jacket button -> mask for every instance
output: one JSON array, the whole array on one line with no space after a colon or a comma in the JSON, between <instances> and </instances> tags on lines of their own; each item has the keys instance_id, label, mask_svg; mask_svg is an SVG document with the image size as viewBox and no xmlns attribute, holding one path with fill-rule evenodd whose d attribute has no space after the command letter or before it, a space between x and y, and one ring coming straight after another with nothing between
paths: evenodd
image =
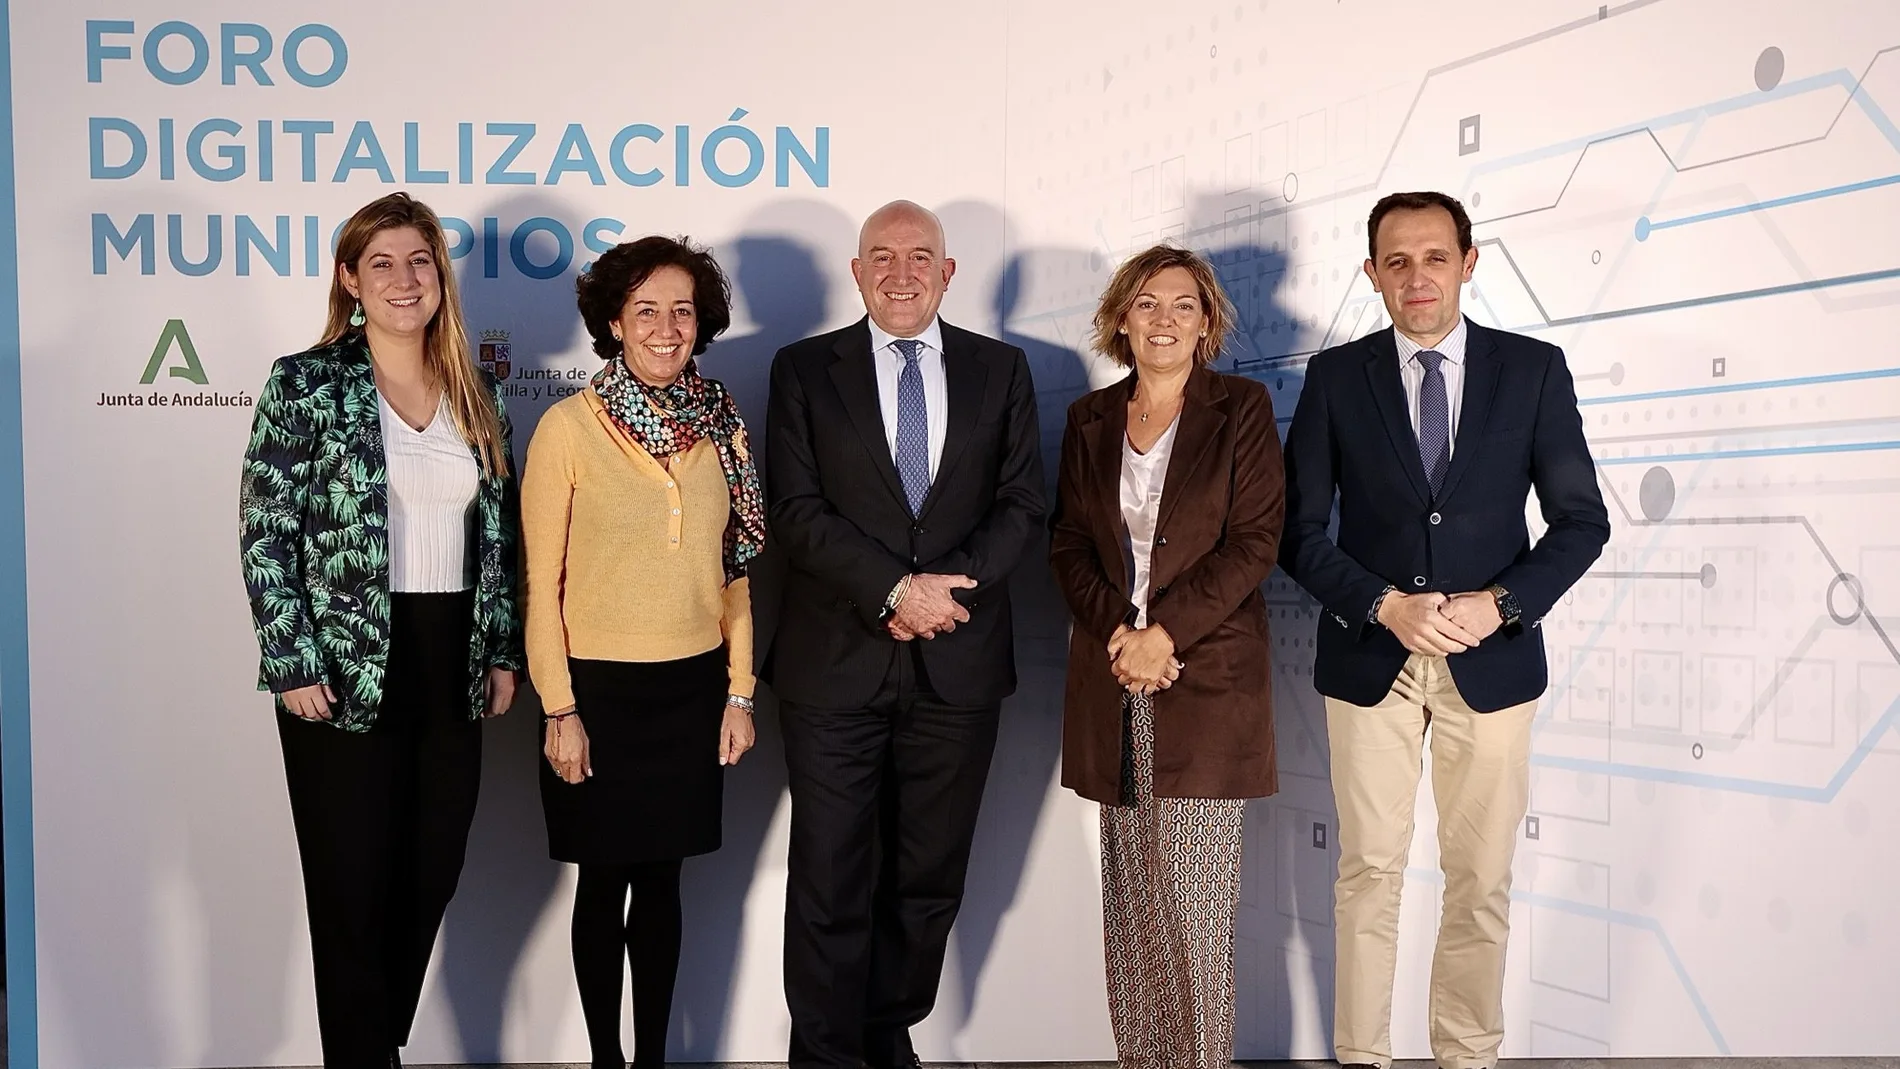
<instances>
[{"instance_id":1,"label":"jacket button","mask_svg":"<svg viewBox=\"0 0 1900 1069\"><path fill-rule=\"evenodd\" d=\"M1165 536L1157 538L1155 544L1157 547L1166 546L1168 542Z\"/></svg>"},{"instance_id":2,"label":"jacket button","mask_svg":"<svg viewBox=\"0 0 1900 1069\"><path fill-rule=\"evenodd\" d=\"M1164 585L1158 588L1154 592L1155 596L1158 597L1164 596L1168 591L1168 587Z\"/></svg>"},{"instance_id":3,"label":"jacket button","mask_svg":"<svg viewBox=\"0 0 1900 1069\"><path fill-rule=\"evenodd\" d=\"M1442 519L1442 514L1435 512L1429 515L1429 522L1433 525L1437 525L1441 523Z\"/></svg>"},{"instance_id":4,"label":"jacket button","mask_svg":"<svg viewBox=\"0 0 1900 1069\"><path fill-rule=\"evenodd\" d=\"M1426 577L1419 575L1414 577L1413 582L1414 586L1422 588L1426 585Z\"/></svg>"}]
</instances>

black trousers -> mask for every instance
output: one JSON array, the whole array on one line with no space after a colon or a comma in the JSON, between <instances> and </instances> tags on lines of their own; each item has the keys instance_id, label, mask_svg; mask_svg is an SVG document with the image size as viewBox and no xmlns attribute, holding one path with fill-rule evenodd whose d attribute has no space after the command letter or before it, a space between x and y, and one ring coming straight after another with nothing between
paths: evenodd
<instances>
[{"instance_id":1,"label":"black trousers","mask_svg":"<svg viewBox=\"0 0 1900 1069\"><path fill-rule=\"evenodd\" d=\"M961 707L945 704L933 692L914 644L901 644L885 682L866 709L838 710L781 702L781 718L792 802L784 975L792 1025L789 1059L792 1068L908 1065L913 1051L908 1029L926 1018L934 1005L950 931L960 906L976 822L997 736L1000 705Z\"/></svg>"},{"instance_id":2,"label":"black trousers","mask_svg":"<svg viewBox=\"0 0 1900 1069\"><path fill-rule=\"evenodd\" d=\"M481 722L471 719L467 689L473 593L391 595L391 640L382 703L372 729L358 734L280 714L278 725L303 875L312 945L320 1033L326 1067L388 1067L394 1049L406 1044L441 919L458 883L477 799L481 762Z\"/></svg>"}]
</instances>

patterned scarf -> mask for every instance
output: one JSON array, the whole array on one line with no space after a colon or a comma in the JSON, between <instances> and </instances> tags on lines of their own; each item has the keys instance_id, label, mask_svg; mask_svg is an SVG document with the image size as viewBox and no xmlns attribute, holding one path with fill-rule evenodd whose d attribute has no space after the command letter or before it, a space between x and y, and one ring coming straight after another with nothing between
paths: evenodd
<instances>
[{"instance_id":1,"label":"patterned scarf","mask_svg":"<svg viewBox=\"0 0 1900 1069\"><path fill-rule=\"evenodd\" d=\"M629 371L623 359L615 358L593 377L592 385L612 420L647 452L663 463L672 455L684 453L703 437L714 445L729 488L732 511L724 534L723 561L727 584L745 575L745 565L762 550L766 531L762 492L744 424L736 404L722 383L701 377L695 362L689 360L675 382L661 389L644 384Z\"/></svg>"}]
</instances>

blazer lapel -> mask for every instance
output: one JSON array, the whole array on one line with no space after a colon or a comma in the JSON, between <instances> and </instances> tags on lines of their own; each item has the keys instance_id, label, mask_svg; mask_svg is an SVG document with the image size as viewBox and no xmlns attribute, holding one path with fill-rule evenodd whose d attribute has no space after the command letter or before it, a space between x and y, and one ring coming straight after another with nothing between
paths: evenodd
<instances>
[{"instance_id":1,"label":"blazer lapel","mask_svg":"<svg viewBox=\"0 0 1900 1069\"><path fill-rule=\"evenodd\" d=\"M1439 501L1448 499L1482 447L1483 434L1499 380L1499 365L1494 341L1489 332L1475 324L1468 324L1463 387L1459 413L1459 424L1450 468L1440 489Z\"/></svg>"},{"instance_id":2,"label":"blazer lapel","mask_svg":"<svg viewBox=\"0 0 1900 1069\"><path fill-rule=\"evenodd\" d=\"M944 344L944 364L948 413L944 447L935 475L919 514L927 514L941 494L941 490L968 445L979 416L986 389L989 369L978 353L976 345L967 335L945 323L940 328Z\"/></svg>"},{"instance_id":3,"label":"blazer lapel","mask_svg":"<svg viewBox=\"0 0 1900 1069\"><path fill-rule=\"evenodd\" d=\"M1226 420L1218 405L1226 396L1226 388L1216 373L1197 367L1191 374L1185 389L1172 456L1168 459L1168 468L1157 518L1157 530L1165 530L1172 513L1186 492L1184 488L1197 473L1203 459L1216 440Z\"/></svg>"},{"instance_id":4,"label":"blazer lapel","mask_svg":"<svg viewBox=\"0 0 1900 1069\"><path fill-rule=\"evenodd\" d=\"M379 400L371 358L365 345L350 364L344 388L343 409L351 453L362 468L351 472L354 489L369 498L375 511L386 511L387 477L387 462L382 435Z\"/></svg>"},{"instance_id":5,"label":"blazer lapel","mask_svg":"<svg viewBox=\"0 0 1900 1069\"><path fill-rule=\"evenodd\" d=\"M1393 338L1393 327L1370 336L1371 356L1365 365L1372 395L1401 468L1407 475L1420 501L1429 503L1432 497L1425 475L1400 373L1396 348Z\"/></svg>"},{"instance_id":6,"label":"blazer lapel","mask_svg":"<svg viewBox=\"0 0 1900 1069\"><path fill-rule=\"evenodd\" d=\"M860 320L856 326L842 336L834 347L837 357L830 369L831 377L843 404L871 457L874 469L881 475L890 491L908 512L908 505L885 432L867 320Z\"/></svg>"},{"instance_id":7,"label":"blazer lapel","mask_svg":"<svg viewBox=\"0 0 1900 1069\"><path fill-rule=\"evenodd\" d=\"M1127 406L1135 380L1131 375L1098 394L1095 417L1088 431L1097 508L1104 522L1097 528L1112 536L1123 566L1114 576L1121 594L1127 595L1133 586L1134 564L1125 525L1122 521L1120 491Z\"/></svg>"}]
</instances>

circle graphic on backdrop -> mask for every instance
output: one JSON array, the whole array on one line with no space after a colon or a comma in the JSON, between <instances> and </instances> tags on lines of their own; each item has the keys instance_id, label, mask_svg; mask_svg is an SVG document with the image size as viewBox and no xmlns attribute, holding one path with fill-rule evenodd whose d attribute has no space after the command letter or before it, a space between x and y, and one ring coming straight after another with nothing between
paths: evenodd
<instances>
[{"instance_id":1,"label":"circle graphic on backdrop","mask_svg":"<svg viewBox=\"0 0 1900 1069\"><path fill-rule=\"evenodd\" d=\"M1671 473L1665 467L1657 466L1646 471L1640 484L1639 497L1640 506L1646 518L1652 521L1660 521L1667 518L1676 500L1676 487Z\"/></svg>"},{"instance_id":2,"label":"circle graphic on backdrop","mask_svg":"<svg viewBox=\"0 0 1900 1069\"><path fill-rule=\"evenodd\" d=\"M1761 52L1755 64L1754 73L1755 82L1760 90L1766 92L1775 89L1780 83L1785 71L1785 57L1781 49L1771 46Z\"/></svg>"},{"instance_id":3,"label":"circle graphic on backdrop","mask_svg":"<svg viewBox=\"0 0 1900 1069\"><path fill-rule=\"evenodd\" d=\"M1830 582L1826 593L1825 602L1829 615L1838 625L1845 626L1852 624L1861 617L1864 611L1864 591L1857 577L1844 572L1836 574ZM1841 599L1836 595L1844 592L1847 602L1846 609L1837 608L1837 604Z\"/></svg>"}]
</instances>

